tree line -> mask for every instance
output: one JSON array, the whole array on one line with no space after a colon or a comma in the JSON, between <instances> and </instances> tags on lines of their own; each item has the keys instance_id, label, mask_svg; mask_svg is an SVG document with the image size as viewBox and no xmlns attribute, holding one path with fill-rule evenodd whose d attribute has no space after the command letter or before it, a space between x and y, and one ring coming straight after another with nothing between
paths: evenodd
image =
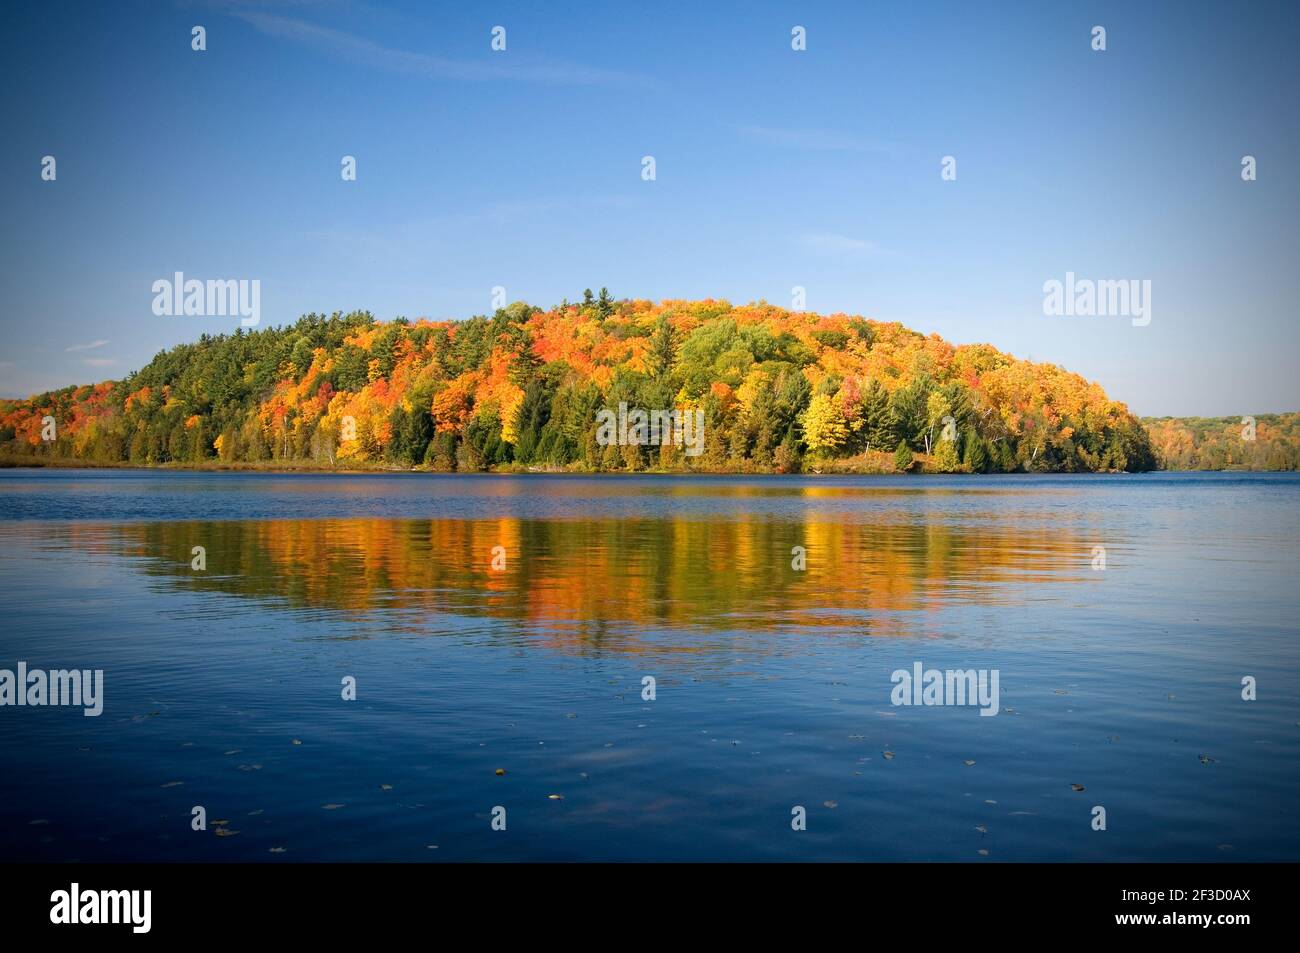
<instances>
[{"instance_id":1,"label":"tree line","mask_svg":"<svg viewBox=\"0 0 1300 953\"><path fill-rule=\"evenodd\" d=\"M1143 471L1159 465L1148 429L1099 386L1055 365L1020 361L985 344L958 346L890 322L786 310L763 302L736 307L723 300L673 301L615 300L605 289L546 310L521 303L464 320L377 321L369 312L310 314L289 325L201 338L166 351L122 380L70 387L18 401L0 401L0 450L6 457L152 465L257 464L414 467L443 471L537 468L591 471L679 470L761 472L840 471L1028 472ZM648 409L703 410L704 450L689 457L677 446L600 445L596 414L621 404ZM55 439L43 439L42 420L55 419Z\"/></svg>"}]
</instances>

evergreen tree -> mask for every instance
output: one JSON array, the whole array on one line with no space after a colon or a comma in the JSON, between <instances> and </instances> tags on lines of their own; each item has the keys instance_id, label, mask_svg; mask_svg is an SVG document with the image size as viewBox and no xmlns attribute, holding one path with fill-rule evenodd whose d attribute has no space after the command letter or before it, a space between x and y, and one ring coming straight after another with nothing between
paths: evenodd
<instances>
[{"instance_id":1,"label":"evergreen tree","mask_svg":"<svg viewBox=\"0 0 1300 953\"><path fill-rule=\"evenodd\" d=\"M879 451L887 451L888 447L895 446L900 438L897 418L891 406L888 393L879 381L872 380L863 397L863 427L868 448Z\"/></svg>"},{"instance_id":2,"label":"evergreen tree","mask_svg":"<svg viewBox=\"0 0 1300 953\"><path fill-rule=\"evenodd\" d=\"M515 431L518 436L514 453L515 461L526 464L534 462L542 431L550 419L551 398L544 380L535 378L528 384L516 415Z\"/></svg>"},{"instance_id":3,"label":"evergreen tree","mask_svg":"<svg viewBox=\"0 0 1300 953\"><path fill-rule=\"evenodd\" d=\"M911 468L913 461L913 456L906 439L900 439L894 457L894 464L896 469L901 472L906 472Z\"/></svg>"},{"instance_id":4,"label":"evergreen tree","mask_svg":"<svg viewBox=\"0 0 1300 953\"><path fill-rule=\"evenodd\" d=\"M989 455L984 442L972 428L966 431L963 463L972 473L985 473L989 466Z\"/></svg>"},{"instance_id":5,"label":"evergreen tree","mask_svg":"<svg viewBox=\"0 0 1300 953\"><path fill-rule=\"evenodd\" d=\"M676 359L676 337L675 332L666 315L660 314L651 338L650 351L647 361L652 378L660 379L666 377L671 373Z\"/></svg>"},{"instance_id":6,"label":"evergreen tree","mask_svg":"<svg viewBox=\"0 0 1300 953\"><path fill-rule=\"evenodd\" d=\"M933 383L928 375L922 374L906 385L897 389L890 399L890 406L898 431L899 438L907 442L910 448L919 450L926 446L926 438L930 430L929 407L929 397L933 389Z\"/></svg>"},{"instance_id":7,"label":"evergreen tree","mask_svg":"<svg viewBox=\"0 0 1300 953\"><path fill-rule=\"evenodd\" d=\"M602 286L596 305L596 309L598 314L601 319L605 319L609 317L613 314L613 302L606 288Z\"/></svg>"}]
</instances>

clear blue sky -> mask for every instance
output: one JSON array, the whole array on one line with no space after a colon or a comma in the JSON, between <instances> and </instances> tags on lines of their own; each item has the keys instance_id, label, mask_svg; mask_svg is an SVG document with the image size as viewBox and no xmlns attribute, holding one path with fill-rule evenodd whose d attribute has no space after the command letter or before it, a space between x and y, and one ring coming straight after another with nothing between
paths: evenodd
<instances>
[{"instance_id":1,"label":"clear blue sky","mask_svg":"<svg viewBox=\"0 0 1300 953\"><path fill-rule=\"evenodd\" d=\"M238 319L154 316L152 282L170 276L261 279L264 326L314 311L369 309L379 317L462 317L489 311L491 287L542 306L605 284L616 297L765 299L789 307L791 286L805 286L809 310L857 313L1063 365L1099 382L1139 414L1240 414L1299 409L1300 193L1300 5L1293 3L620 3L86 2L7 3L2 58L5 145L0 154L5 305L0 330L0 395L123 376L166 346L237 327ZM1152 280L1152 320L1044 317L1042 284L1065 275ZM340 158L356 155L358 181L341 181ZM507 52L490 51L491 27L507 27ZM1244 154L1257 156L1258 182L1241 181ZM808 51L790 50L792 26L807 27ZM41 156L57 157L57 181L40 180ZM940 180L941 156L957 157L957 181ZM190 50L193 25L207 27L207 52ZM1107 27L1107 52L1089 48L1094 24ZM656 158L657 181L642 182L640 158Z\"/></svg>"}]
</instances>

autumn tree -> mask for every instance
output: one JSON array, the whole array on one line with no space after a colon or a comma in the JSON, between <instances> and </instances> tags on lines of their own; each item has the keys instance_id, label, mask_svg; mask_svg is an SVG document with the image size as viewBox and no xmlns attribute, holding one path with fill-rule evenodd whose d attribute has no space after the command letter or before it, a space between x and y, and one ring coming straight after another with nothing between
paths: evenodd
<instances>
[{"instance_id":1,"label":"autumn tree","mask_svg":"<svg viewBox=\"0 0 1300 953\"><path fill-rule=\"evenodd\" d=\"M818 456L833 456L845 443L848 437L848 429L845 424L843 416L835 399L823 393L813 397L801 419L805 444L811 454Z\"/></svg>"}]
</instances>

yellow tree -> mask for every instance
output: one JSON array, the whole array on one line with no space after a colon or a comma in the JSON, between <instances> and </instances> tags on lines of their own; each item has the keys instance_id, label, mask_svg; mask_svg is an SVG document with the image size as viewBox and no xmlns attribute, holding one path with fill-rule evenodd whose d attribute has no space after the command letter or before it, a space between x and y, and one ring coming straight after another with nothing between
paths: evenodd
<instances>
[{"instance_id":1,"label":"yellow tree","mask_svg":"<svg viewBox=\"0 0 1300 953\"><path fill-rule=\"evenodd\" d=\"M848 437L849 432L841 410L830 396L825 394L818 394L812 400L803 415L802 420L805 442L813 455L831 456L844 445Z\"/></svg>"}]
</instances>

